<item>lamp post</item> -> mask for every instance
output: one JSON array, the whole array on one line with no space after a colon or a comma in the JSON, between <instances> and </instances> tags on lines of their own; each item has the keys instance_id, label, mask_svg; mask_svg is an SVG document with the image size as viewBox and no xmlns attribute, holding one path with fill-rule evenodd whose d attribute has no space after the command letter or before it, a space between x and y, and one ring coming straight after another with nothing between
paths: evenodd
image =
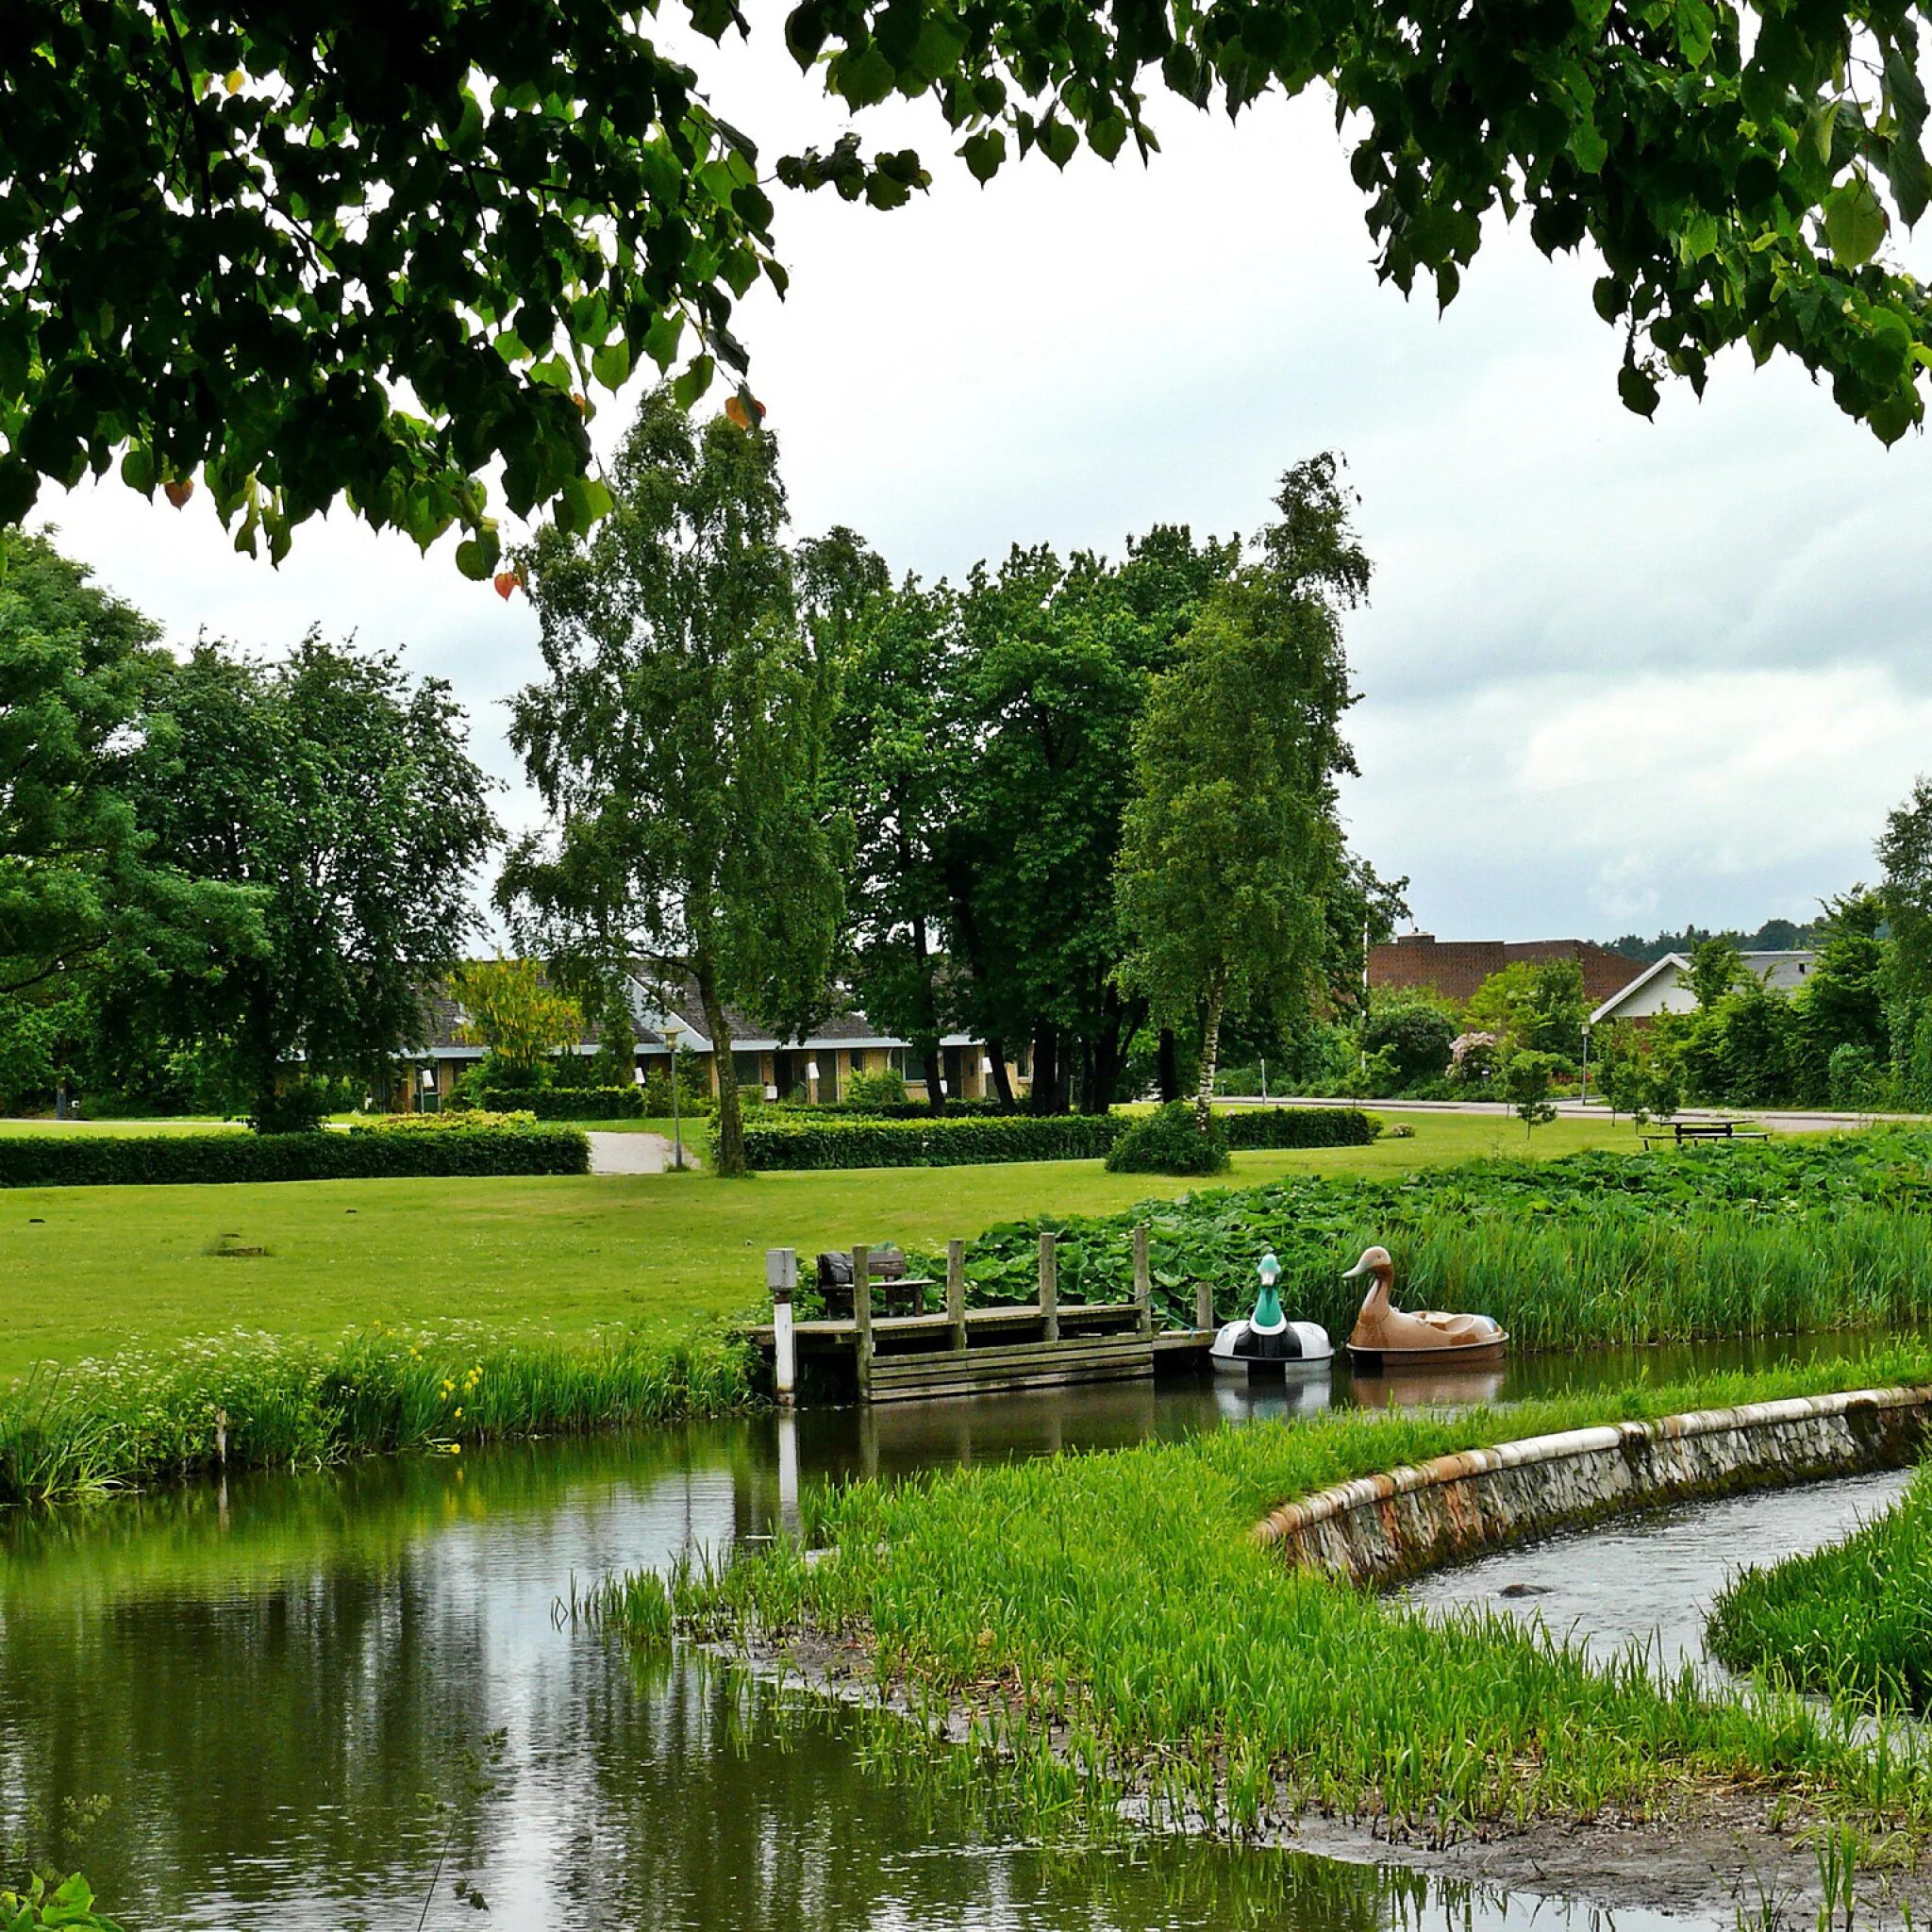
<instances>
[{"instance_id":1,"label":"lamp post","mask_svg":"<svg viewBox=\"0 0 1932 1932\"><path fill-rule=\"evenodd\" d=\"M1587 1018L1582 1024L1582 1038L1583 1045L1580 1079L1580 1106L1587 1109L1589 1102L1588 1084L1590 1065L1589 1061L1591 1023Z\"/></svg>"},{"instance_id":2,"label":"lamp post","mask_svg":"<svg viewBox=\"0 0 1932 1932\"><path fill-rule=\"evenodd\" d=\"M670 1082L674 1125L674 1171L682 1172L685 1166L682 1151L679 1080L676 1063L677 1042L682 1029L675 1021L668 1021L661 1029L668 1047L670 1059Z\"/></svg>"}]
</instances>

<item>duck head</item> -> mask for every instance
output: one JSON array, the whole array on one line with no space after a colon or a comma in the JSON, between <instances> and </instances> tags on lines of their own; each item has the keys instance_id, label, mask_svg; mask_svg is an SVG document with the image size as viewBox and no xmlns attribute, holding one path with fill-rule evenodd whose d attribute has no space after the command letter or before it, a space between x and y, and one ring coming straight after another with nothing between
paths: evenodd
<instances>
[{"instance_id":1,"label":"duck head","mask_svg":"<svg viewBox=\"0 0 1932 1932\"><path fill-rule=\"evenodd\" d=\"M1257 1267L1260 1290L1251 1322L1251 1327L1259 1333L1277 1333L1285 1326L1285 1318L1276 1294L1275 1284L1281 1272L1281 1266L1274 1255L1270 1251L1262 1258Z\"/></svg>"},{"instance_id":2,"label":"duck head","mask_svg":"<svg viewBox=\"0 0 1932 1932\"><path fill-rule=\"evenodd\" d=\"M1376 1245L1365 1249L1355 1267L1345 1273L1341 1279L1351 1279L1372 1274L1384 1279L1392 1277L1393 1269L1391 1257L1386 1249Z\"/></svg>"}]
</instances>

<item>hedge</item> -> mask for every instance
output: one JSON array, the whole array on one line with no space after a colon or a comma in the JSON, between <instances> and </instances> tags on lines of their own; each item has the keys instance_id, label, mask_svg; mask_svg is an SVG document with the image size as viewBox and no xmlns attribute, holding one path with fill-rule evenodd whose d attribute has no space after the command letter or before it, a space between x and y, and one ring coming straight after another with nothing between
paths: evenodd
<instances>
[{"instance_id":1,"label":"hedge","mask_svg":"<svg viewBox=\"0 0 1932 1932\"><path fill-rule=\"evenodd\" d=\"M454 1130L437 1133L333 1132L258 1136L247 1132L145 1136L26 1134L0 1137L0 1188L134 1184L194 1184L471 1175L575 1174L588 1173L589 1141L577 1131L552 1128L530 1130Z\"/></svg>"},{"instance_id":2,"label":"hedge","mask_svg":"<svg viewBox=\"0 0 1932 1932\"><path fill-rule=\"evenodd\" d=\"M937 1115L925 1102L886 1102L873 1103L847 1101L810 1103L789 1101L763 1103L766 1108L791 1117L824 1117L846 1120L931 1120L941 1118L1011 1117L1011 1112L993 1098L948 1098L942 1115Z\"/></svg>"},{"instance_id":3,"label":"hedge","mask_svg":"<svg viewBox=\"0 0 1932 1932\"><path fill-rule=\"evenodd\" d=\"M1233 1150L1316 1148L1368 1145L1377 1137L1378 1125L1367 1113L1356 1108L1259 1108L1216 1111L1216 1118L1226 1129L1227 1144Z\"/></svg>"},{"instance_id":4,"label":"hedge","mask_svg":"<svg viewBox=\"0 0 1932 1932\"><path fill-rule=\"evenodd\" d=\"M767 1109L746 1124L743 1141L749 1166L764 1170L811 1170L956 1165L1101 1158L1128 1124L1124 1116L998 1116L912 1120L813 1118L774 1121Z\"/></svg>"},{"instance_id":5,"label":"hedge","mask_svg":"<svg viewBox=\"0 0 1932 1932\"><path fill-rule=\"evenodd\" d=\"M482 1108L491 1111L529 1111L541 1121L595 1120L642 1118L645 1113L643 1089L634 1084L627 1086L528 1089L489 1088L478 1096Z\"/></svg>"}]
</instances>

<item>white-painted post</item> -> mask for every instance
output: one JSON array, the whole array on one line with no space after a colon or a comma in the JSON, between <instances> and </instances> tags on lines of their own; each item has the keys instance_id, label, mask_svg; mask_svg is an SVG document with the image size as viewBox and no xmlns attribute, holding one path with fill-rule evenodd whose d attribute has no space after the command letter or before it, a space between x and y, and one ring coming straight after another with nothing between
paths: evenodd
<instances>
[{"instance_id":1,"label":"white-painted post","mask_svg":"<svg viewBox=\"0 0 1932 1932\"><path fill-rule=\"evenodd\" d=\"M780 1527L788 1534L796 1536L800 1531L798 1446L796 1414L787 1409L776 1418Z\"/></svg>"},{"instance_id":2,"label":"white-painted post","mask_svg":"<svg viewBox=\"0 0 1932 1932\"><path fill-rule=\"evenodd\" d=\"M1043 1340L1052 1342L1060 1340L1058 1294L1057 1239L1053 1233L1041 1233L1039 1238L1039 1305L1043 1325Z\"/></svg>"},{"instance_id":3,"label":"white-painted post","mask_svg":"<svg viewBox=\"0 0 1932 1932\"><path fill-rule=\"evenodd\" d=\"M1151 1303L1151 1268L1149 1251L1149 1230L1145 1224L1138 1224L1133 1231L1133 1300L1137 1314L1136 1331L1143 1337L1151 1336L1153 1329Z\"/></svg>"},{"instance_id":4,"label":"white-painted post","mask_svg":"<svg viewBox=\"0 0 1932 1932\"><path fill-rule=\"evenodd\" d=\"M796 1343L792 1298L796 1283L797 1259L795 1251L785 1247L767 1251L767 1280L774 1307L774 1389L776 1403L782 1407L791 1407L795 1402Z\"/></svg>"}]
</instances>

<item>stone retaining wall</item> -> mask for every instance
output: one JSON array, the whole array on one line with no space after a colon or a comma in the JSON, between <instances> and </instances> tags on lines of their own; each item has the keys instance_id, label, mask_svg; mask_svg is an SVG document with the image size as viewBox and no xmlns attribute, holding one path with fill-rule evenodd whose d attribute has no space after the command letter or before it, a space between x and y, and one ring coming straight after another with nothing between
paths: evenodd
<instances>
[{"instance_id":1,"label":"stone retaining wall","mask_svg":"<svg viewBox=\"0 0 1932 1932\"><path fill-rule=\"evenodd\" d=\"M1668 1502L1907 1464L1922 1452L1932 1412L1932 1388L1891 1388L1783 1400L1571 1431L1472 1450L1339 1485L1275 1510L1256 1528L1261 1541L1279 1545L1289 1561L1366 1583L1386 1581L1552 1530Z\"/></svg>"}]
</instances>

